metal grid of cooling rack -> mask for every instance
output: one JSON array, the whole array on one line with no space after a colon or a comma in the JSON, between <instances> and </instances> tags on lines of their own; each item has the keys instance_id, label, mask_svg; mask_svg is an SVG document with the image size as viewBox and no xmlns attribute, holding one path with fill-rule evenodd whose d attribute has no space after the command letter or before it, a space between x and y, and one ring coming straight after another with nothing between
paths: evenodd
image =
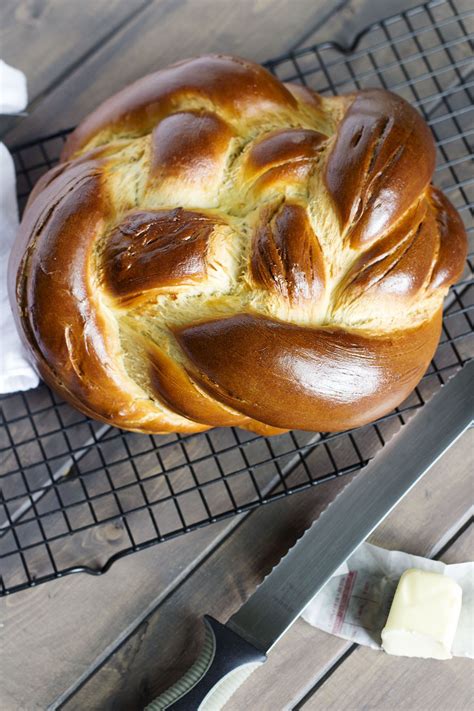
<instances>
[{"instance_id":1,"label":"metal grid of cooling rack","mask_svg":"<svg viewBox=\"0 0 474 711\"><path fill-rule=\"evenodd\" d=\"M472 317L474 313L473 264L469 260L463 280L453 289L445 310L442 340L430 369L414 393L400 408L372 425L339 434L292 432L268 439L232 428L188 436L151 436L126 433L91 420L72 409L44 385L35 390L3 397L0 427L0 475L3 493L0 502L0 557L2 564L1 594L12 592L76 571L104 573L116 558L210 523L362 468L426 400L474 354ZM341 93L370 86L382 86L396 91L420 109L436 136L439 153L435 182L447 193L466 221L472 212L474 179L468 162L471 149L469 142L473 135L472 26L474 13L463 0L435 1L375 24L359 36L349 50L330 43L304 48L268 62L267 66L284 81L300 81L323 93ZM67 131L18 148L15 153L21 203L39 176L56 162Z\"/></svg>"}]
</instances>

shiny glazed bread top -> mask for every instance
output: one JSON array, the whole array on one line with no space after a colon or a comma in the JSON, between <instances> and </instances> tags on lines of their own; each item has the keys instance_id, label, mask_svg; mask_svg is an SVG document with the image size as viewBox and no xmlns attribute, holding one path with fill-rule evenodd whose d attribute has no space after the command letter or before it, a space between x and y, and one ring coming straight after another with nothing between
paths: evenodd
<instances>
[{"instance_id":1,"label":"shiny glazed bread top","mask_svg":"<svg viewBox=\"0 0 474 711\"><path fill-rule=\"evenodd\" d=\"M334 431L365 424L399 405L423 376L440 338L442 300L463 269L467 240L459 216L443 194L430 185L436 153L430 131L418 113L399 97L378 89L326 99L303 87L282 84L261 67L236 57L208 56L182 62L137 81L101 105L69 137L60 164L41 179L30 198L10 265L11 297L21 331L44 379L84 413L121 427L144 432L199 431L209 427L235 425L268 434L291 428Z\"/></svg>"}]
</instances>

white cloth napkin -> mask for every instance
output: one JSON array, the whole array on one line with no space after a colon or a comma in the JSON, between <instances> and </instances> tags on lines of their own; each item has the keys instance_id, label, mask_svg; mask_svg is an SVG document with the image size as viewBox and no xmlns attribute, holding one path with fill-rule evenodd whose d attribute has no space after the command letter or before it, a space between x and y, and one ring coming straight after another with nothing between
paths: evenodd
<instances>
[{"instance_id":1,"label":"white cloth napkin","mask_svg":"<svg viewBox=\"0 0 474 711\"><path fill-rule=\"evenodd\" d=\"M15 172L12 158L4 144L0 142L0 394L33 388L38 385L39 378L28 361L16 329L7 294L7 270L9 254L18 228L18 209L17 205ZM27 92L26 79L23 73L0 60L0 114L13 114L23 111L27 104Z\"/></svg>"}]
</instances>

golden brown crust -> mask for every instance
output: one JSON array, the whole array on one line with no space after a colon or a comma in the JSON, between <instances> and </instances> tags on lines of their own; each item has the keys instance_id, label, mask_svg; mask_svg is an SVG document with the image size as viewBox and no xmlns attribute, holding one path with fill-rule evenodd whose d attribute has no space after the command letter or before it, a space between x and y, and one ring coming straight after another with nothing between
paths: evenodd
<instances>
[{"instance_id":1,"label":"golden brown crust","mask_svg":"<svg viewBox=\"0 0 474 711\"><path fill-rule=\"evenodd\" d=\"M398 405L406 398L419 381L434 354L441 330L441 313L437 312L430 321L417 328L382 336L367 335L336 329L310 329L266 319L252 314L241 314L227 319L208 322L182 329L176 335L191 363L190 370L193 376L216 400L236 409L253 418L281 428L295 428L308 430L335 431L362 425L379 417Z\"/></svg>"},{"instance_id":2,"label":"golden brown crust","mask_svg":"<svg viewBox=\"0 0 474 711\"><path fill-rule=\"evenodd\" d=\"M419 114L406 103L394 95L382 90L369 90L357 95L338 128L337 137L327 163L325 174L326 185L336 204L343 232L354 248L373 242L397 221L429 185L435 165L435 146L428 127Z\"/></svg>"},{"instance_id":3,"label":"golden brown crust","mask_svg":"<svg viewBox=\"0 0 474 711\"><path fill-rule=\"evenodd\" d=\"M149 346L150 372L152 386L158 397L174 411L187 418L204 424L221 427L230 426L244 427L263 434L273 434L284 431L253 419L229 408L207 393L192 378L187 371L161 349L154 344Z\"/></svg>"},{"instance_id":4,"label":"golden brown crust","mask_svg":"<svg viewBox=\"0 0 474 711\"><path fill-rule=\"evenodd\" d=\"M96 163L83 163L61 173L59 186L51 183L31 206L23 222L10 262L12 295L16 294L17 308L15 312L21 326L25 343L33 355L42 377L80 410L91 416L127 429L158 432L199 431L207 427L180 417L167 417L139 390L120 365L120 342L114 322L100 306L90 270L90 253L93 243L103 226L108 211ZM33 244L28 243L31 234L36 235Z\"/></svg>"},{"instance_id":5,"label":"golden brown crust","mask_svg":"<svg viewBox=\"0 0 474 711\"><path fill-rule=\"evenodd\" d=\"M98 109L85 119L67 141L62 156L63 161L69 159L103 131L115 130L120 135L134 134L138 135L151 131L165 116L175 112L181 102L185 105L188 99L200 100L210 106L217 106L224 116L237 116L258 120L263 112L296 109L296 100L287 88L260 66L239 58L219 55L212 55L181 61L167 68L138 80L103 103Z\"/></svg>"},{"instance_id":6,"label":"golden brown crust","mask_svg":"<svg viewBox=\"0 0 474 711\"><path fill-rule=\"evenodd\" d=\"M439 249L429 285L430 291L443 287L448 287L458 279L461 271L460 265L464 265L467 254L467 243L464 225L459 215L446 197L440 190L433 187L430 194L432 211L436 220L439 237Z\"/></svg>"},{"instance_id":7,"label":"golden brown crust","mask_svg":"<svg viewBox=\"0 0 474 711\"><path fill-rule=\"evenodd\" d=\"M307 216L305 208L300 205L287 202L283 204L269 220L265 220L258 226L252 242L251 271L253 279L257 285L269 291L273 291L293 303L311 300L315 304L323 292L325 281L325 266L321 248Z\"/></svg>"},{"instance_id":8,"label":"golden brown crust","mask_svg":"<svg viewBox=\"0 0 474 711\"><path fill-rule=\"evenodd\" d=\"M399 297L403 300L418 294L429 276L433 266L433 260L438 248L438 235L433 215L428 203L424 201L415 206L415 210L406 217L389 235L361 254L347 274L343 298L350 300L362 298L368 299L388 297L392 299Z\"/></svg>"},{"instance_id":9,"label":"golden brown crust","mask_svg":"<svg viewBox=\"0 0 474 711\"><path fill-rule=\"evenodd\" d=\"M160 191L160 186L166 185L168 194L174 190L182 191L184 187L194 196L193 204L205 204L206 198L213 188L218 188L223 180L233 132L229 125L216 114L196 111L177 113L163 119L153 131L151 146L151 164L148 179L148 190Z\"/></svg>"},{"instance_id":10,"label":"golden brown crust","mask_svg":"<svg viewBox=\"0 0 474 711\"><path fill-rule=\"evenodd\" d=\"M254 178L259 174L284 163L307 160L314 158L320 150L327 137L318 131L298 129L285 129L272 132L253 144L249 151L246 165L247 171Z\"/></svg>"},{"instance_id":11,"label":"golden brown crust","mask_svg":"<svg viewBox=\"0 0 474 711\"><path fill-rule=\"evenodd\" d=\"M461 219L444 195L430 186L434 165L434 141L420 116L403 100L379 89L327 100L305 88L280 83L262 68L240 59L212 55L183 62L144 78L101 105L69 138L60 164L40 180L29 200L9 267L11 300L22 335L44 379L84 413L121 427L144 432L197 432L209 427L234 425L271 435L289 428L338 430L366 423L398 405L420 379L437 345L443 296L462 271L467 241Z\"/></svg>"},{"instance_id":12,"label":"golden brown crust","mask_svg":"<svg viewBox=\"0 0 474 711\"><path fill-rule=\"evenodd\" d=\"M106 242L103 258L105 283L114 294L130 302L130 297L136 297L155 289L161 289L190 284L205 277L207 272L206 259L210 237L216 224L208 215L179 209L129 213L124 220L105 238Z\"/></svg>"}]
</instances>

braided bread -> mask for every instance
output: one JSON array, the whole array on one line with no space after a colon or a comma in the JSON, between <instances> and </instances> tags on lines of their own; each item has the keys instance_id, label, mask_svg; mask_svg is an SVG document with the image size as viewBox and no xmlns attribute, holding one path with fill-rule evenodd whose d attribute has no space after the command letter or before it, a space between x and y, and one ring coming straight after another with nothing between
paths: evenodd
<instances>
[{"instance_id":1,"label":"braided bread","mask_svg":"<svg viewBox=\"0 0 474 711\"><path fill-rule=\"evenodd\" d=\"M61 163L40 180L29 200L10 266L12 300L23 336L44 379L84 413L122 428L149 433L194 432L230 424L270 435L290 428L331 432L364 424L397 407L418 383L434 354L440 334L442 300L463 269L467 240L461 219L443 194L430 185L435 163L435 148L430 131L418 113L399 97L378 89L327 99L303 87L280 82L261 67L244 60L225 56L208 56L182 62L137 81L101 105L68 137Z\"/></svg>"}]
</instances>

